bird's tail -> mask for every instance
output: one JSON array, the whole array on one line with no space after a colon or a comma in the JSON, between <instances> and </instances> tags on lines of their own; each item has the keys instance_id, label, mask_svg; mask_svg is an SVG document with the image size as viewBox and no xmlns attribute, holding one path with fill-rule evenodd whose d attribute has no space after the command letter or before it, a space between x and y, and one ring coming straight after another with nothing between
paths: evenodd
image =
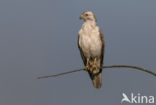
<instances>
[{"instance_id":1,"label":"bird's tail","mask_svg":"<svg viewBox=\"0 0 156 105\"><path fill-rule=\"evenodd\" d=\"M93 75L92 82L94 87L98 89L101 88L102 84L102 77L101 73L96 74L94 77Z\"/></svg>"},{"instance_id":2,"label":"bird's tail","mask_svg":"<svg viewBox=\"0 0 156 105\"><path fill-rule=\"evenodd\" d=\"M100 71L98 70L99 71L95 73L93 72L89 72L92 82L94 87L98 89L101 88L102 84L102 73L100 69Z\"/></svg>"}]
</instances>

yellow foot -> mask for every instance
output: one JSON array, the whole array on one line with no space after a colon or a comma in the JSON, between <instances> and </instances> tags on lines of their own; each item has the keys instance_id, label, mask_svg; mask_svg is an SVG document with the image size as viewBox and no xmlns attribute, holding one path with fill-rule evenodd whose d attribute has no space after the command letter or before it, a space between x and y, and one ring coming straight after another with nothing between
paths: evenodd
<instances>
[{"instance_id":1,"label":"yellow foot","mask_svg":"<svg viewBox=\"0 0 156 105\"><path fill-rule=\"evenodd\" d=\"M86 65L85 68L86 72L87 71L89 70L89 66Z\"/></svg>"},{"instance_id":2,"label":"yellow foot","mask_svg":"<svg viewBox=\"0 0 156 105\"><path fill-rule=\"evenodd\" d=\"M86 67L85 65L85 70L88 71L89 69L89 58L87 58Z\"/></svg>"}]
</instances>

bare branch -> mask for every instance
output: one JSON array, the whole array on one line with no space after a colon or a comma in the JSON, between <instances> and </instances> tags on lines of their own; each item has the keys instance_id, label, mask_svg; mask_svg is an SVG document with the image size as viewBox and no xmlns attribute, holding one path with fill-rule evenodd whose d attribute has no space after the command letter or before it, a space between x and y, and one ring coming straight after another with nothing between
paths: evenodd
<instances>
[{"instance_id":1,"label":"bare branch","mask_svg":"<svg viewBox=\"0 0 156 105\"><path fill-rule=\"evenodd\" d=\"M151 71L150 70L139 67L135 66L127 65L112 65L110 66L103 66L103 68L131 68L137 70L143 71L150 74L154 76L156 76L156 73Z\"/></svg>"},{"instance_id":2,"label":"bare branch","mask_svg":"<svg viewBox=\"0 0 156 105\"><path fill-rule=\"evenodd\" d=\"M130 68L138 70L143 71L150 74L154 76L156 76L156 73L155 73L151 71L140 67L127 65L112 65L108 66L103 66L102 68ZM43 76L36 78L39 79L47 78L51 77L55 77L67 74L71 74L70 73L81 71L86 69L83 68L81 69L79 69L66 72L53 75ZM106 69L104 69L104 70L105 70Z\"/></svg>"},{"instance_id":3,"label":"bare branch","mask_svg":"<svg viewBox=\"0 0 156 105\"><path fill-rule=\"evenodd\" d=\"M67 74L80 71L85 70L83 69L77 69L79 70L74 70L70 71L57 74L53 75L43 76L36 78L39 79L47 78L51 77L55 77Z\"/></svg>"}]
</instances>

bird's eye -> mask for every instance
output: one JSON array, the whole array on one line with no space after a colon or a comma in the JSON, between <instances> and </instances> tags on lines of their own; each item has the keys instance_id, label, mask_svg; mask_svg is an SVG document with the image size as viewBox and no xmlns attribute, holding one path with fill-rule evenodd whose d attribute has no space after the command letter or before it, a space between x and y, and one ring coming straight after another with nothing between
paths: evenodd
<instances>
[{"instance_id":1,"label":"bird's eye","mask_svg":"<svg viewBox=\"0 0 156 105\"><path fill-rule=\"evenodd\" d=\"M85 14L85 16L88 16L88 14Z\"/></svg>"}]
</instances>

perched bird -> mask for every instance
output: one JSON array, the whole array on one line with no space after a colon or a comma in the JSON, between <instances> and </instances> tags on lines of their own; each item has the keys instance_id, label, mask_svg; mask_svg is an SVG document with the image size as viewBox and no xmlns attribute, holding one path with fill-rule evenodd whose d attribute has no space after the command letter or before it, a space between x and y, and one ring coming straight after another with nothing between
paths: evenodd
<instances>
[{"instance_id":1,"label":"perched bird","mask_svg":"<svg viewBox=\"0 0 156 105\"><path fill-rule=\"evenodd\" d=\"M95 88L101 88L102 84L102 77L101 73L102 73L103 60L104 52L104 38L101 30L100 29L97 25L96 17L95 16L92 11L85 11L80 15L80 19L83 19L84 21L80 30L79 29L78 42L78 48L79 48L82 59L85 66L85 70L89 73L90 77Z\"/></svg>"}]
</instances>

